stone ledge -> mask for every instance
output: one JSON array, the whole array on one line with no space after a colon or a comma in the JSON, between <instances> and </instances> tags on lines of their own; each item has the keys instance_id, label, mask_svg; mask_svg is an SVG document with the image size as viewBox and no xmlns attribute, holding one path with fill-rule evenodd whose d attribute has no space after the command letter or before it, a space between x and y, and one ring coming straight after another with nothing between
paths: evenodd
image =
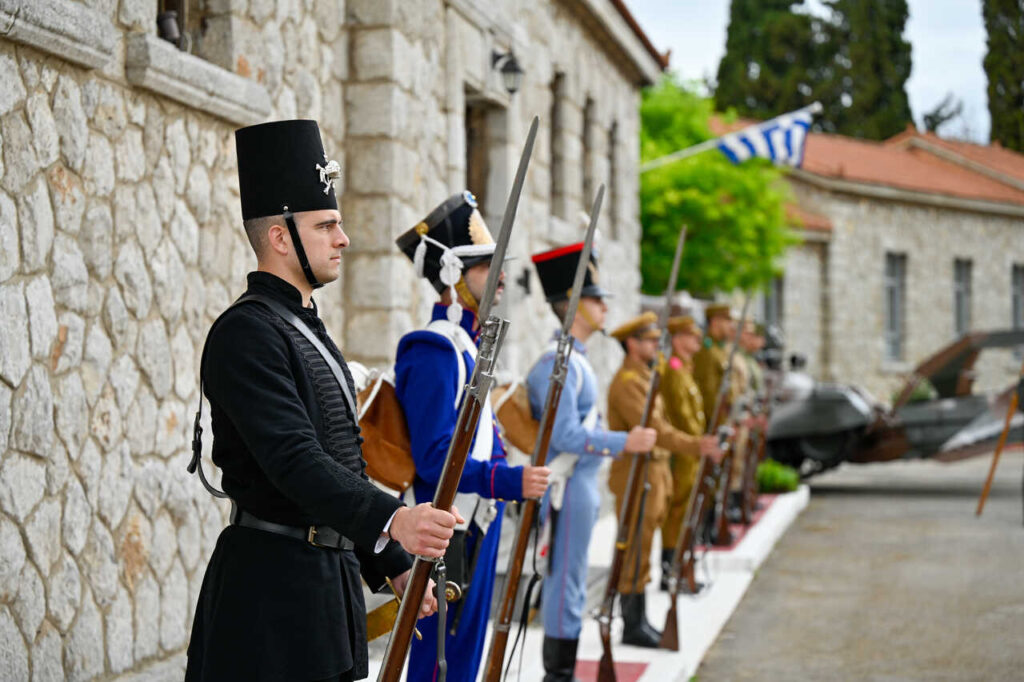
<instances>
[{"instance_id":1,"label":"stone ledge","mask_svg":"<svg viewBox=\"0 0 1024 682\"><path fill-rule=\"evenodd\" d=\"M180 51L169 43L153 35L140 33L129 36L126 41L126 76L129 82L193 108L199 109L239 125L249 125L265 121L272 111L269 92L258 83L235 74L195 56Z\"/></svg>"},{"instance_id":2,"label":"stone ledge","mask_svg":"<svg viewBox=\"0 0 1024 682\"><path fill-rule=\"evenodd\" d=\"M69 61L92 69L101 67L112 57L116 43L114 26L109 20L98 12L75 2L64 0L0 0L0 36L38 49Z\"/></svg>"}]
</instances>

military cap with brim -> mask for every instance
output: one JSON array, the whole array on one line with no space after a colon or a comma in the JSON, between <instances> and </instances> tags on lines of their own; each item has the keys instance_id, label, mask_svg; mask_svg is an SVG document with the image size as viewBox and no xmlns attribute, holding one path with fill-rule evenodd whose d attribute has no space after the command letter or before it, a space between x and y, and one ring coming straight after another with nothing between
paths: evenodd
<instances>
[{"instance_id":1,"label":"military cap with brim","mask_svg":"<svg viewBox=\"0 0 1024 682\"><path fill-rule=\"evenodd\" d=\"M657 315L651 311L647 311L621 325L611 332L610 336L620 341L624 341L628 338L655 339L659 339L661 334L657 322Z\"/></svg>"},{"instance_id":2,"label":"military cap with brim","mask_svg":"<svg viewBox=\"0 0 1024 682\"><path fill-rule=\"evenodd\" d=\"M413 261L418 276L427 278L439 293L449 285L441 279L442 261L456 257L463 271L491 258L495 248L494 240L477 206L477 201L471 192L466 191L451 196L435 208L418 224L398 237L395 242L402 252Z\"/></svg>"},{"instance_id":3,"label":"military cap with brim","mask_svg":"<svg viewBox=\"0 0 1024 682\"><path fill-rule=\"evenodd\" d=\"M689 333L702 338L702 331L692 316L687 315L685 316L678 316L669 318L667 325L668 330L670 334Z\"/></svg>"},{"instance_id":4,"label":"military cap with brim","mask_svg":"<svg viewBox=\"0 0 1024 682\"><path fill-rule=\"evenodd\" d=\"M565 301L569 299L574 278L584 244L581 242L539 253L532 256L546 299L550 303ZM584 297L606 298L613 295L600 286L596 255L592 249L580 294Z\"/></svg>"},{"instance_id":5,"label":"military cap with brim","mask_svg":"<svg viewBox=\"0 0 1024 682\"><path fill-rule=\"evenodd\" d=\"M709 320L714 317L724 316L730 319L736 319L736 314L732 307L728 304L722 303L710 304L705 309L705 318Z\"/></svg>"},{"instance_id":6,"label":"military cap with brim","mask_svg":"<svg viewBox=\"0 0 1024 682\"><path fill-rule=\"evenodd\" d=\"M333 184L342 173L338 162L327 159L317 122L312 120L286 120L260 124L235 130L240 195L243 220L280 215L287 209L293 213L338 208Z\"/></svg>"}]
</instances>

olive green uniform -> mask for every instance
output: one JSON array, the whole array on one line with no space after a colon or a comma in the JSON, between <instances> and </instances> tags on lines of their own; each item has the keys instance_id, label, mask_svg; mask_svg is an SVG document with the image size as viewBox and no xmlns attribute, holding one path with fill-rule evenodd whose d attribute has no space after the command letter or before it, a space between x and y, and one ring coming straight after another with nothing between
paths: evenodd
<instances>
[{"instance_id":1,"label":"olive green uniform","mask_svg":"<svg viewBox=\"0 0 1024 682\"><path fill-rule=\"evenodd\" d=\"M674 356L666 363L661 380L660 393L666 418L673 427L696 438L702 436L707 425L702 394L692 374L693 361ZM701 457L674 452L671 459L672 492L665 520L661 527L663 550L673 549L678 538Z\"/></svg>"}]
</instances>

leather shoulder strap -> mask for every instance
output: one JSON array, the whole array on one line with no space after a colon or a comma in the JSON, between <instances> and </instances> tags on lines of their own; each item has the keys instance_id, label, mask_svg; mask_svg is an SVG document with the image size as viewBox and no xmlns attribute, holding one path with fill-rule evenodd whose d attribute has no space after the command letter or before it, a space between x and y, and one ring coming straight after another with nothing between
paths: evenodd
<instances>
[{"instance_id":1,"label":"leather shoulder strap","mask_svg":"<svg viewBox=\"0 0 1024 682\"><path fill-rule=\"evenodd\" d=\"M341 389L354 420L358 423L359 413L344 373L335 358L314 333L302 320L285 306L268 297L256 294L249 294L240 298L215 320L207 336L207 340L227 311L245 303L252 302L264 305L303 335L321 355L331 370ZM209 482L204 473L201 462L202 444L201 440L202 432L201 422L204 387L202 371L205 360L206 348L205 343L200 363L199 404L194 421L192 448L192 457L187 468L189 473L198 473L203 486L215 497L224 498L228 497L224 492L216 489Z\"/></svg>"},{"instance_id":2,"label":"leather shoulder strap","mask_svg":"<svg viewBox=\"0 0 1024 682\"><path fill-rule=\"evenodd\" d=\"M333 355L324 345L311 329L294 313L285 306L271 298L256 294L250 294L243 299L260 303L266 306L303 335L321 355L333 373L341 388L347 404L354 419L358 418L358 412L356 404L343 371Z\"/></svg>"}]
</instances>

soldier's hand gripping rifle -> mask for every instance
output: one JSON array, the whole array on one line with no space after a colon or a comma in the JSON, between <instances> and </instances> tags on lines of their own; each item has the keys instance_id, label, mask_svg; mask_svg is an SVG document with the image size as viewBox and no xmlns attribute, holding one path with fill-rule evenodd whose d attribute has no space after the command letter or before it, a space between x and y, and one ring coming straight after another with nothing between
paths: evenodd
<instances>
[{"instance_id":1,"label":"soldier's hand gripping rifle","mask_svg":"<svg viewBox=\"0 0 1024 682\"><path fill-rule=\"evenodd\" d=\"M604 194L605 186L600 184L590 214L590 220L574 278L558 341L538 433L532 453L532 466L539 467L545 466L558 407L566 379L573 342L570 332L576 316ZM483 679L487 682L499 682L516 602L516 597L529 542L529 537L536 524L538 500L529 499L522 504L513 549L510 555L504 589L495 621L493 634Z\"/></svg>"},{"instance_id":2,"label":"soldier's hand gripping rifle","mask_svg":"<svg viewBox=\"0 0 1024 682\"><path fill-rule=\"evenodd\" d=\"M695 575L696 547L700 523L709 510L714 499L715 481L714 462L708 455L702 455L694 485L691 491L683 524L676 542L668 580L670 603L670 607L658 647L674 651L679 651L678 634L678 616L677 611L678 597L685 582L689 594L696 594L699 590Z\"/></svg>"},{"instance_id":3,"label":"soldier's hand gripping rifle","mask_svg":"<svg viewBox=\"0 0 1024 682\"><path fill-rule=\"evenodd\" d=\"M618 524L613 556L605 591L597 616L603 651L598 670L598 682L615 682L616 678L611 648L611 624L614 605L627 549L632 541L639 542L639 537L631 538L631 529L639 527L643 512L636 503L641 497L647 464L651 456L649 452L633 456L626 488L618 515ZM665 297L665 304L659 317L659 327L662 331L660 346L662 357L670 342L667 324L676 285L687 229L683 227L680 232ZM640 426L648 427L659 388L661 362L659 361L655 366L647 393ZM632 512L634 505L638 507L635 516Z\"/></svg>"},{"instance_id":4,"label":"soldier's hand gripping rifle","mask_svg":"<svg viewBox=\"0 0 1024 682\"><path fill-rule=\"evenodd\" d=\"M475 366L463 399L433 500L433 507L446 511L451 509L465 463L468 457L483 407L493 382L493 372L507 329L508 321L490 313L499 283L504 259L538 128L538 119L534 116L506 207L484 292L479 304L479 319L481 323L481 339ZM378 676L378 682L397 682L401 676L422 599L434 567L434 559L416 556ZM445 630L444 613L439 609L439 663L442 680L444 673L442 649ZM439 591L445 588L439 580Z\"/></svg>"},{"instance_id":5,"label":"soldier's hand gripping rifle","mask_svg":"<svg viewBox=\"0 0 1024 682\"><path fill-rule=\"evenodd\" d=\"M734 469L734 440L725 451L718 470L718 487L715 503L715 523L714 544L718 546L731 544L732 536L727 517L728 497ZM716 401L708 427L708 433L714 433L720 429L726 406L726 396L731 390L733 369L738 346L738 338L734 338L725 370L716 397ZM746 294L736 337L745 324L750 304L750 293Z\"/></svg>"}]
</instances>

